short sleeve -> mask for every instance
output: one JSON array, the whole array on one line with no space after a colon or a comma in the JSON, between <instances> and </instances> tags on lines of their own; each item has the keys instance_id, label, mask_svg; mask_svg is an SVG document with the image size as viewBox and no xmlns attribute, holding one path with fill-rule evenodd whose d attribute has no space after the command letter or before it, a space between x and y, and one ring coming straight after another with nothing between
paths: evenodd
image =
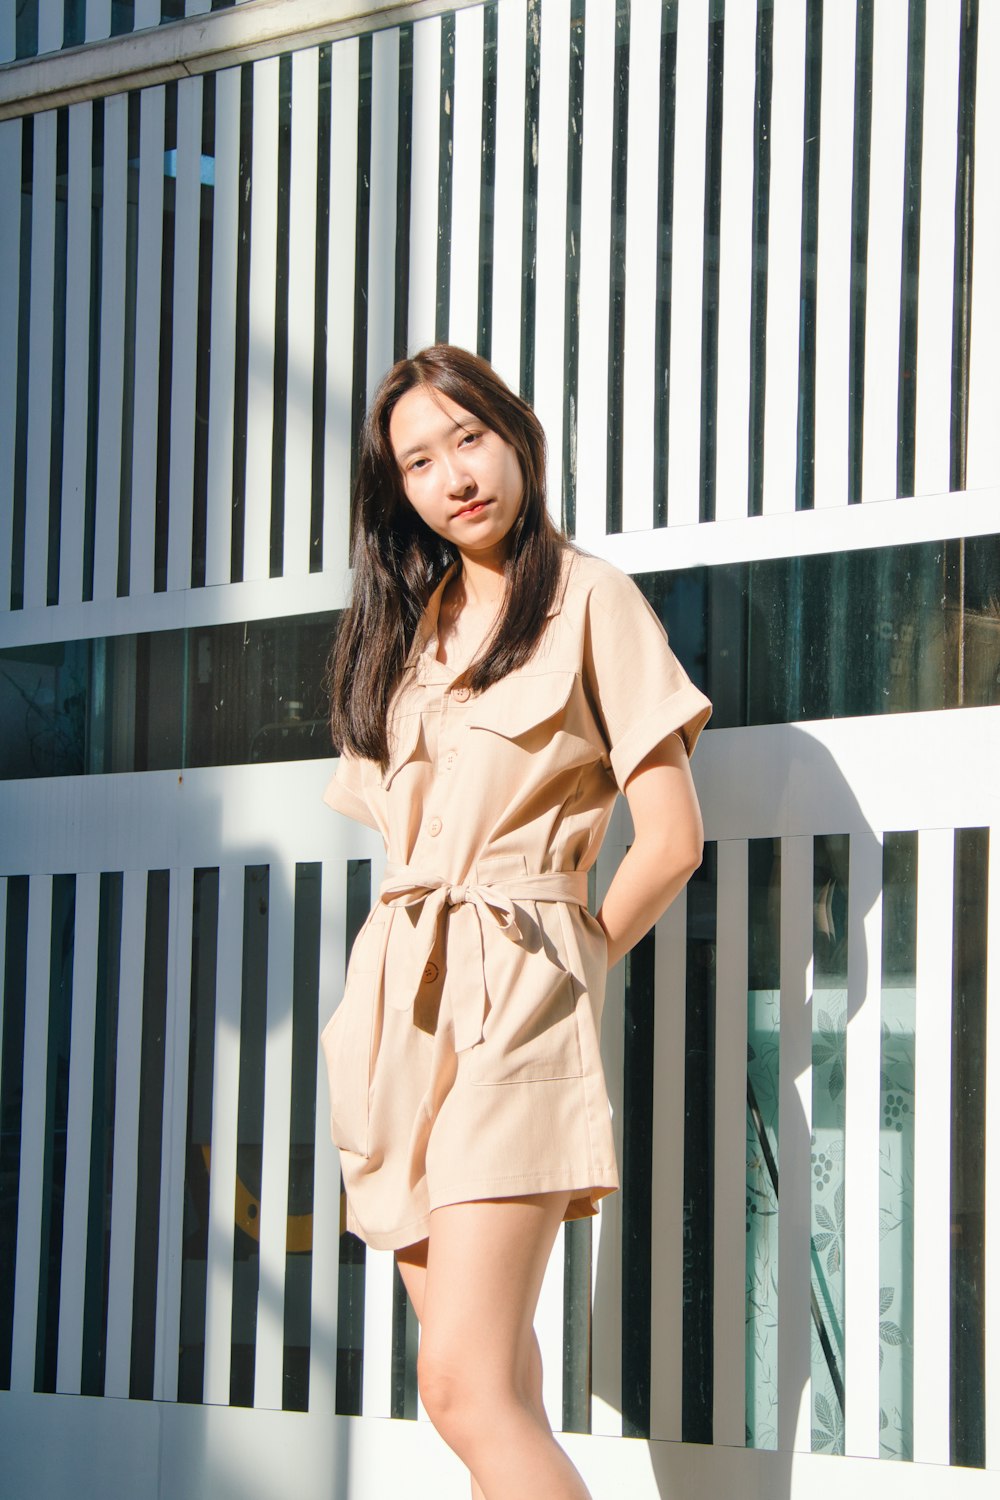
<instances>
[{"instance_id":1,"label":"short sleeve","mask_svg":"<svg viewBox=\"0 0 1000 1500\"><path fill-rule=\"evenodd\" d=\"M364 793L363 774L364 761L342 752L337 770L324 792L324 800L331 808L372 828L378 826L373 816Z\"/></svg>"},{"instance_id":2,"label":"short sleeve","mask_svg":"<svg viewBox=\"0 0 1000 1500\"><path fill-rule=\"evenodd\" d=\"M585 670L588 686L606 734L612 771L619 787L623 789L628 778L656 746L675 732L680 736L689 756L713 709L709 700L689 679L670 647L666 632L652 608L629 576L609 568L594 584L589 599Z\"/></svg>"}]
</instances>

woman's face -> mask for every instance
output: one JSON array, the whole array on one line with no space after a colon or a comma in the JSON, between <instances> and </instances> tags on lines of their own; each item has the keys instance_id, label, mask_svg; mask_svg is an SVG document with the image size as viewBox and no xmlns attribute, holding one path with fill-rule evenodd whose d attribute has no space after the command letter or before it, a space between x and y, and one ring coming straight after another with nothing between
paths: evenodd
<instances>
[{"instance_id":1,"label":"woman's face","mask_svg":"<svg viewBox=\"0 0 1000 1500\"><path fill-rule=\"evenodd\" d=\"M502 561L508 550L510 533L519 512L523 496L523 481L516 451L485 424L441 392L418 385L402 396L393 410L389 425L389 439L401 471L405 495L426 526L457 547L462 555L485 563Z\"/></svg>"}]
</instances>

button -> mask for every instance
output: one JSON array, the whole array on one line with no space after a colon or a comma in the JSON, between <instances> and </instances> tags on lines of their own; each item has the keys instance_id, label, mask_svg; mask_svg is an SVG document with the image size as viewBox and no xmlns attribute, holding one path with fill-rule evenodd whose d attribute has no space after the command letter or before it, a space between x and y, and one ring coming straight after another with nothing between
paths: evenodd
<instances>
[{"instance_id":1,"label":"button","mask_svg":"<svg viewBox=\"0 0 1000 1500\"><path fill-rule=\"evenodd\" d=\"M457 757L457 752L454 750L449 750L444 757L443 765L445 770L449 770L453 768L455 762Z\"/></svg>"},{"instance_id":2,"label":"button","mask_svg":"<svg viewBox=\"0 0 1000 1500\"><path fill-rule=\"evenodd\" d=\"M430 984L434 982L438 976L439 972L438 966L432 961L429 961L422 973L422 983L426 984Z\"/></svg>"},{"instance_id":3,"label":"button","mask_svg":"<svg viewBox=\"0 0 1000 1500\"><path fill-rule=\"evenodd\" d=\"M456 701L461 702L467 701L470 695L470 688L463 686L455 689L452 695Z\"/></svg>"},{"instance_id":4,"label":"button","mask_svg":"<svg viewBox=\"0 0 1000 1500\"><path fill-rule=\"evenodd\" d=\"M428 825L428 832L431 837L437 837L441 831L442 827L442 820L438 817L433 817Z\"/></svg>"}]
</instances>

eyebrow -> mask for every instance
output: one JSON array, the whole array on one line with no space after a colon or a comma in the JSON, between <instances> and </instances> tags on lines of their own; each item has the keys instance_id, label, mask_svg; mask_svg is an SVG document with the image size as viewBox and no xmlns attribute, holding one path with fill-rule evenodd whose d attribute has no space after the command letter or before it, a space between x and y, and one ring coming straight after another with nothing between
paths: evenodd
<instances>
[{"instance_id":1,"label":"eyebrow","mask_svg":"<svg viewBox=\"0 0 1000 1500\"><path fill-rule=\"evenodd\" d=\"M419 443L396 455L398 463L402 464L405 460L428 447L430 443L425 441ZM444 439L449 438L455 431L465 431L468 425L457 421L453 421L447 431L442 434Z\"/></svg>"}]
</instances>

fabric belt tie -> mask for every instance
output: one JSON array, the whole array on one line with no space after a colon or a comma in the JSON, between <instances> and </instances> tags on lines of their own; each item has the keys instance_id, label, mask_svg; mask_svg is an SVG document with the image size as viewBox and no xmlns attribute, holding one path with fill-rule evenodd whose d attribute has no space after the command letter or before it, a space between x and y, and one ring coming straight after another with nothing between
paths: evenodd
<instances>
[{"instance_id":1,"label":"fabric belt tie","mask_svg":"<svg viewBox=\"0 0 1000 1500\"><path fill-rule=\"evenodd\" d=\"M587 875L580 871L517 876L492 882L453 883L436 874L389 863L380 887L379 900L390 909L422 907L412 929L413 947L408 957L418 978L413 989L387 986L386 1003L396 1010L412 1010L426 966L438 945L439 925L444 924L442 940L446 972L451 969L455 982L452 986L456 1052L466 1050L481 1041L489 999L485 977L484 946L497 933L518 944L523 938L517 922L516 901L559 902L582 906L587 904Z\"/></svg>"}]
</instances>

